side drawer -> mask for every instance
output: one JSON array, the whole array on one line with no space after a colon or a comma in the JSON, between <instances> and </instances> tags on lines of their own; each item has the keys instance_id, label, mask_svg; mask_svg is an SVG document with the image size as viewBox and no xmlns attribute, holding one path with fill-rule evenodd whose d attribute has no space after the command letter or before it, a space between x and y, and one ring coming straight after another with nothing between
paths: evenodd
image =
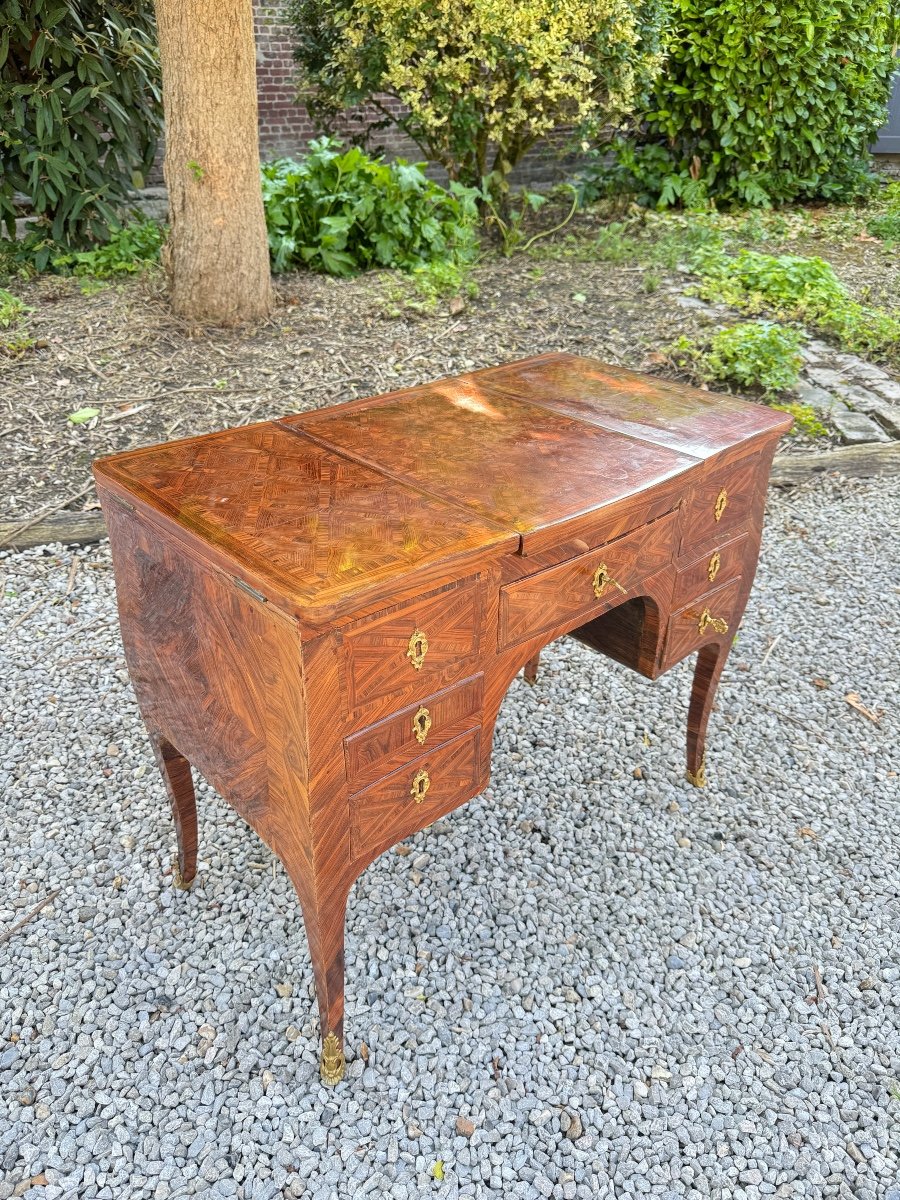
<instances>
[{"instance_id":1,"label":"side drawer","mask_svg":"<svg viewBox=\"0 0 900 1200\"><path fill-rule=\"evenodd\" d=\"M478 579L473 578L369 619L350 629L344 635L345 666L351 707L357 708L387 694L413 686L422 693L431 692L470 673L472 657L478 653L484 618L484 587Z\"/></svg>"},{"instance_id":2,"label":"side drawer","mask_svg":"<svg viewBox=\"0 0 900 1200\"><path fill-rule=\"evenodd\" d=\"M351 853L354 858L375 853L431 823L472 796L478 787L480 729L474 729L429 754L423 755L366 789L350 797L351 831Z\"/></svg>"},{"instance_id":3,"label":"side drawer","mask_svg":"<svg viewBox=\"0 0 900 1200\"><path fill-rule=\"evenodd\" d=\"M747 519L752 513L760 471L764 466L762 456L758 452L722 466L715 466L693 487L685 505L682 527L682 549L686 550L726 534Z\"/></svg>"},{"instance_id":4,"label":"side drawer","mask_svg":"<svg viewBox=\"0 0 900 1200\"><path fill-rule=\"evenodd\" d=\"M736 630L735 612L743 581L739 577L726 585L709 592L693 600L672 616L668 626L664 656L664 670L679 661L701 645L717 636L733 637Z\"/></svg>"},{"instance_id":5,"label":"side drawer","mask_svg":"<svg viewBox=\"0 0 900 1200\"><path fill-rule=\"evenodd\" d=\"M743 534L735 538L710 547L702 554L678 568L673 599L673 607L685 604L695 596L716 586L721 586L743 573L745 558L749 548L749 535Z\"/></svg>"},{"instance_id":6,"label":"side drawer","mask_svg":"<svg viewBox=\"0 0 900 1200\"><path fill-rule=\"evenodd\" d=\"M513 644L572 619L589 619L600 614L633 593L634 588L670 562L673 556L678 513L673 512L616 540L568 561L511 583L501 589L499 635L500 646Z\"/></svg>"},{"instance_id":7,"label":"side drawer","mask_svg":"<svg viewBox=\"0 0 900 1200\"><path fill-rule=\"evenodd\" d=\"M426 749L432 750L446 743L465 731L480 724L483 694L483 676L479 675L413 703L391 716L345 739L344 745L349 789L353 792L399 768Z\"/></svg>"}]
</instances>

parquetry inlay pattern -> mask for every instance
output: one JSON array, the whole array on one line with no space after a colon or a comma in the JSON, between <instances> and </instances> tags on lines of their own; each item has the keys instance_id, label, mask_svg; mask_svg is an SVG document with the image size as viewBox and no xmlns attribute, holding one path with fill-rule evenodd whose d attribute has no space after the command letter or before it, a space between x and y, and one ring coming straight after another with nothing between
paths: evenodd
<instances>
[{"instance_id":1,"label":"parquetry inlay pattern","mask_svg":"<svg viewBox=\"0 0 900 1200\"><path fill-rule=\"evenodd\" d=\"M108 470L124 483L141 485L184 524L243 559L266 575L274 575L299 598L321 604L365 584L462 551L504 540L508 535L460 509L455 509L268 423L117 456Z\"/></svg>"}]
</instances>

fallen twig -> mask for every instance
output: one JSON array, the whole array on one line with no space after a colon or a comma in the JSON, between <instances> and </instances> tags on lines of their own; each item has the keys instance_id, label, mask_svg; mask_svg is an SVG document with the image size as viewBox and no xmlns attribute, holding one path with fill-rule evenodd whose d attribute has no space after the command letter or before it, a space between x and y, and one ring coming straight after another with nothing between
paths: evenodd
<instances>
[{"instance_id":1,"label":"fallen twig","mask_svg":"<svg viewBox=\"0 0 900 1200\"><path fill-rule=\"evenodd\" d=\"M12 936L28 924L40 911L57 898L60 893L60 889L57 889L50 893L23 918L0 935L0 945L4 944L12 938Z\"/></svg>"},{"instance_id":2,"label":"fallen twig","mask_svg":"<svg viewBox=\"0 0 900 1200\"><path fill-rule=\"evenodd\" d=\"M46 601L46 597L43 597L37 601L28 609L13 620L7 628L7 632L11 632L24 622L31 615L39 609Z\"/></svg>"}]
</instances>

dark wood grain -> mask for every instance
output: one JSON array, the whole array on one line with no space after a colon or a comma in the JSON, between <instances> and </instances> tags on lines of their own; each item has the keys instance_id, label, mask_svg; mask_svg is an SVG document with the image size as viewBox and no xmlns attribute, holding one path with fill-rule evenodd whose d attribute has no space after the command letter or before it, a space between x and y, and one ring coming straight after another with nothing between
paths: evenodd
<instances>
[{"instance_id":1,"label":"dark wood grain","mask_svg":"<svg viewBox=\"0 0 900 1200\"><path fill-rule=\"evenodd\" d=\"M489 781L494 725L509 684L522 668L533 681L542 648L566 633L652 679L695 650L697 662L687 719L687 765L693 782L702 783L706 733L719 679L755 574L769 466L785 420L758 406L678 387L572 356L549 356L311 414L114 456L94 468L111 541L125 657L174 815L178 845L176 881L189 886L197 870L197 820L190 766L195 767L278 854L297 892L311 954L322 1038L322 1078L335 1083L344 1064L344 927L348 894L359 873L386 848L476 795Z\"/></svg>"}]
</instances>

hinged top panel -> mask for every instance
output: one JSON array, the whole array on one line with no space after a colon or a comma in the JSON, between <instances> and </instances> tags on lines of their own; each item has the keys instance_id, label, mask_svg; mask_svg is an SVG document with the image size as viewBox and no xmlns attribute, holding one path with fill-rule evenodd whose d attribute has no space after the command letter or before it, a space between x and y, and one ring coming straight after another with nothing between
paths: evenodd
<instances>
[{"instance_id":1,"label":"hinged top panel","mask_svg":"<svg viewBox=\"0 0 900 1200\"><path fill-rule=\"evenodd\" d=\"M320 443L520 534L527 553L531 537L549 529L563 533L565 526L582 516L622 502L697 466L697 460L672 449L603 429L529 401L542 394L535 382L524 383L520 399L481 387L480 372L363 402L341 405L285 419L281 424L316 439Z\"/></svg>"},{"instance_id":2,"label":"hinged top panel","mask_svg":"<svg viewBox=\"0 0 900 1200\"><path fill-rule=\"evenodd\" d=\"M486 392L527 398L551 410L703 459L756 437L776 437L788 430L792 420L787 414L725 394L708 392L592 359L563 353L549 354L479 371L472 376Z\"/></svg>"},{"instance_id":3,"label":"hinged top panel","mask_svg":"<svg viewBox=\"0 0 900 1200\"><path fill-rule=\"evenodd\" d=\"M234 563L265 596L314 620L320 610L338 608L349 598L365 597L366 589L445 561L474 552L517 548L516 536L460 508L448 505L269 423L265 423L133 451L102 459L95 465L98 481L120 487L154 515L173 521L226 570Z\"/></svg>"}]
</instances>

